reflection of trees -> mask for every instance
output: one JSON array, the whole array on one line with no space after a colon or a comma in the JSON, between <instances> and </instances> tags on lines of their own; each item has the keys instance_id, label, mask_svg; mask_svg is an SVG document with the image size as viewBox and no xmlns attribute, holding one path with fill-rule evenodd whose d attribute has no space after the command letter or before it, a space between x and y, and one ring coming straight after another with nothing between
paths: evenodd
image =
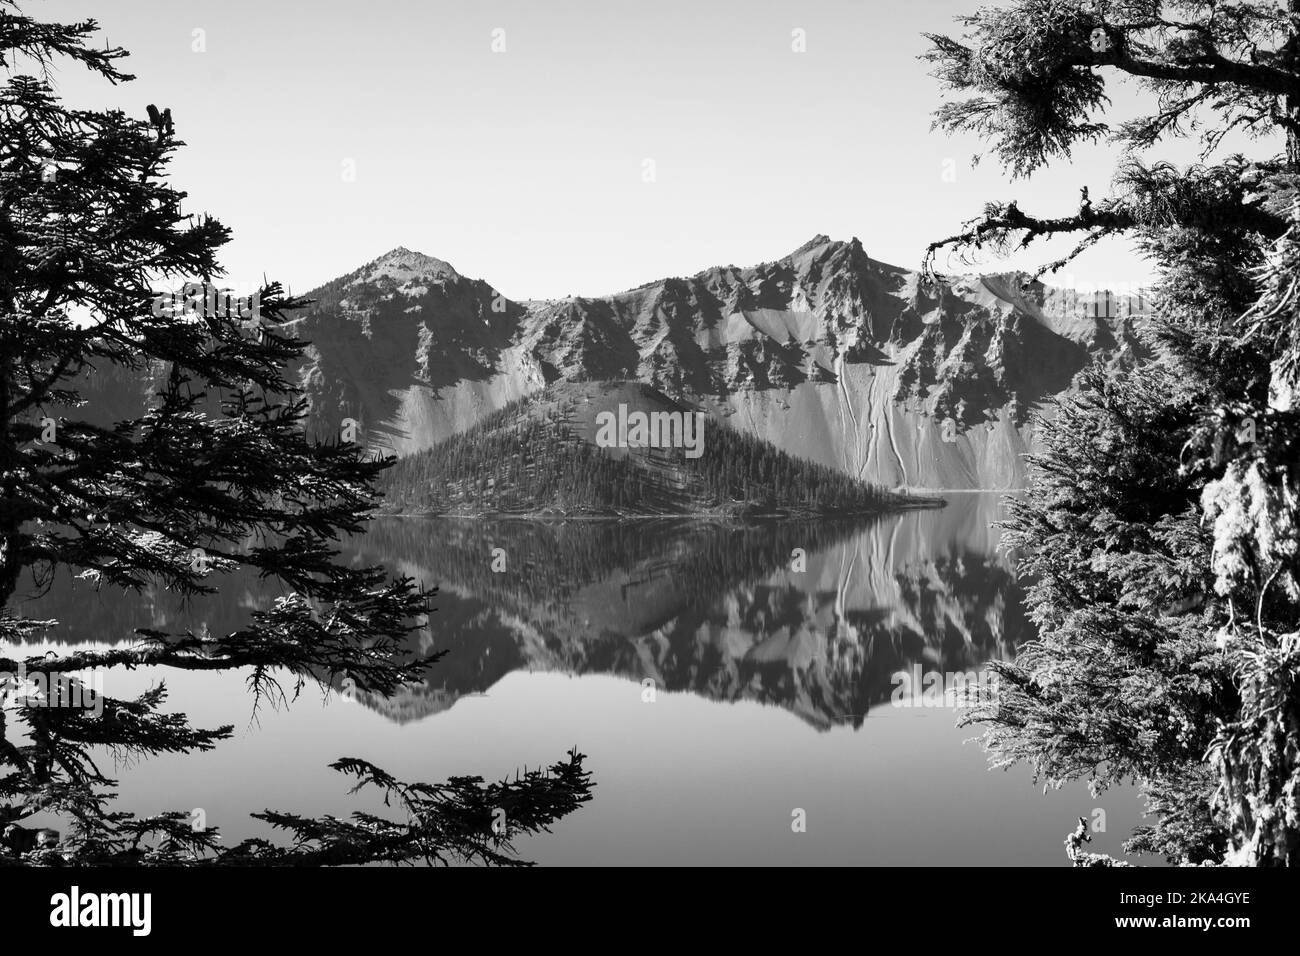
<instances>
[{"instance_id":1,"label":"reflection of trees","mask_svg":"<svg viewBox=\"0 0 1300 956\"><path fill-rule=\"evenodd\" d=\"M890 697L892 674L920 662L928 669L966 671L1011 654L1027 630L1013 576L1001 562L971 549L903 563L900 567L871 566L858 549L872 527L797 521L739 525L674 521L536 523L532 522L384 522L365 540L366 560L399 561L404 571L441 586L435 646L447 655L433 676L440 686L417 690L399 709L403 718L443 709L462 693L482 691L510 671L523 667L654 679L662 690L694 692L716 700L750 700L786 707L821 728L846 719L858 725L870 707ZM808 575L784 574L793 547L808 552ZM492 572L489 556L495 546L508 554L506 573ZM380 708L397 716L391 702ZM818 587L829 576L832 588Z\"/></svg>"},{"instance_id":2,"label":"reflection of trees","mask_svg":"<svg viewBox=\"0 0 1300 956\"><path fill-rule=\"evenodd\" d=\"M393 519L374 523L366 537L352 542L349 557L358 564L380 563L438 589L435 613L410 642L413 655L442 654L423 682L387 699L359 694L361 702L397 721L418 719L451 707L460 697L486 691L510 672L527 668L654 679L661 690L691 692L716 700L749 700L790 709L816 727L861 722L868 709L890 698L893 674L919 663L927 670L971 671L992 659L1009 658L1028 632L1016 584L1005 563L968 545L930 555L873 555L871 543L889 535L888 525L788 521L748 524L674 520L565 522ZM254 579L231 578L217 595L182 608L166 593L90 598L61 581L47 598L66 610L54 640L125 639L139 626L195 627L217 633L275 597ZM787 573L794 548L807 552L807 573ZM492 571L492 549L505 550L506 571Z\"/></svg>"},{"instance_id":3,"label":"reflection of trees","mask_svg":"<svg viewBox=\"0 0 1300 956\"><path fill-rule=\"evenodd\" d=\"M577 589L619 571L629 575L628 588L667 576L686 597L708 597L730 582L767 574L788 563L792 549L799 546L812 553L871 525L869 519L836 522L796 521L741 523L664 519L625 521L558 521L440 519L432 520L376 521L357 549L370 560L407 563L430 573L427 583L450 584L496 600L534 602L570 598ZM503 548L507 558L506 573L492 571L490 557L493 548Z\"/></svg>"}]
</instances>

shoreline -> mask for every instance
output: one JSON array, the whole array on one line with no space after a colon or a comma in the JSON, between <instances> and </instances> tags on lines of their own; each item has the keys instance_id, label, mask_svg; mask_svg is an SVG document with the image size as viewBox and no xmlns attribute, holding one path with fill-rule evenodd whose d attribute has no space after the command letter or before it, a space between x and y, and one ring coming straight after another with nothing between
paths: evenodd
<instances>
[{"instance_id":1,"label":"shoreline","mask_svg":"<svg viewBox=\"0 0 1300 956\"><path fill-rule=\"evenodd\" d=\"M588 513L568 514L540 511L498 512L400 512L377 514L375 518L467 519L474 520L590 521L659 520L715 520L760 521L787 520L818 521L845 519L879 518L901 513L922 510L941 510L950 504L945 498L910 498L891 508L871 511L815 512L773 512L746 514L733 511L711 511L593 514Z\"/></svg>"}]
</instances>

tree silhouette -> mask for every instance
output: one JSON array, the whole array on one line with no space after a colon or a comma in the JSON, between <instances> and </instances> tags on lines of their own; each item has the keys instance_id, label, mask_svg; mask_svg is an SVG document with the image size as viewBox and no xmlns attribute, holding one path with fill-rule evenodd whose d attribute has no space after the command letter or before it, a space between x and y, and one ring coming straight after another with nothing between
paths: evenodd
<instances>
[{"instance_id":1,"label":"tree silhouette","mask_svg":"<svg viewBox=\"0 0 1300 956\"><path fill-rule=\"evenodd\" d=\"M268 811L257 816L288 832L286 845L254 841L223 849L215 830L197 830L178 812L139 819L110 807L115 783L98 768L97 750L137 756L211 749L232 730L193 728L183 714L162 714L166 687L91 709L75 674L87 670L157 666L190 670L248 669L254 694L285 701L311 680L384 695L417 678L433 660L405 657L402 642L431 595L377 567L349 567L338 560L337 541L361 530L380 499L373 484L387 464L343 440L317 442L303 434L305 403L281 372L305 347L283 324L304 303L271 282L232 310L218 285L217 251L229 237L219 220L182 213L182 194L164 180L177 141L169 111L148 106L149 120L66 108L53 92L49 73L58 60L76 63L114 84L132 79L118 67L126 51L89 44L96 23L40 23L0 0L0 64L10 76L0 90L0 618L0 647L41 630L16 609L29 587L40 588L62 569L111 588L138 589L156 582L182 595L210 593L219 574L242 566L284 583L289 593L230 634L140 632L136 645L17 660L0 652L0 769L0 861L308 865L375 860L518 862L510 848L514 835L544 829L591 797L581 755L510 782L486 786L479 778L456 778L444 785L404 784L352 757L333 766L399 798L408 814L397 821L359 813L348 823ZM153 400L143 416L118 420L94 403L96 377L118 375L152 383ZM20 826L38 812L66 820L71 831L61 840ZM28 686L34 675L47 690L38 707ZM493 828L496 810L504 810L507 826Z\"/></svg>"}]
</instances>

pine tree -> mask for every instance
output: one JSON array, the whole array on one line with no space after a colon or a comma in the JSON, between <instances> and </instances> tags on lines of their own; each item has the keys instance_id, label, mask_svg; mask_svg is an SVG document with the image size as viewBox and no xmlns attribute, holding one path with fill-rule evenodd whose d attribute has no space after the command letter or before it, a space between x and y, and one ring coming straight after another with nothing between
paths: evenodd
<instances>
[{"instance_id":1,"label":"pine tree","mask_svg":"<svg viewBox=\"0 0 1300 956\"><path fill-rule=\"evenodd\" d=\"M0 640L6 644L40 633L42 622L21 617L14 605L55 573L76 573L108 589L162 585L183 596L210 593L221 573L243 567L280 580L290 593L231 634L141 632L136 645L21 659L0 655L6 705L0 709L0 862L309 864L413 859L512 862L508 833L493 832L491 809L509 804L515 834L543 829L590 797L580 755L515 782L486 786L478 778L458 778L443 786L406 785L353 757L334 767L395 797L408 817L313 821L282 812L259 815L291 836L287 847L254 841L223 849L216 831L192 829L188 814L166 813L141 819L111 808L115 782L103 774L99 748L135 756L211 749L232 730L193 728L183 714L162 713L163 686L130 700L106 698L97 714L71 675L86 670L148 666L205 671L250 667L255 693L287 700L309 679L383 695L420 676L428 663L404 656L405 639L430 595L377 567L357 568L339 561L338 540L361 529L379 501L373 484L386 465L345 441L313 442L303 432L304 402L282 373L305 347L283 327L292 310L306 304L270 282L236 314L209 304L221 273L216 253L229 237L219 220L182 213L183 195L164 179L178 141L169 111L148 107L148 119L66 108L53 93L51 71L57 62L81 66L114 84L132 79L119 68L126 51L91 43L96 23L40 23L0 0L0 64L8 77L0 89L0 503ZM156 383L149 409L137 418L105 422L93 403L93 375L116 374ZM61 841L37 840L20 823L38 812L66 819L71 832ZM50 690L44 706L30 706L21 685L37 674ZM178 314L171 291L183 282L194 298Z\"/></svg>"},{"instance_id":2,"label":"pine tree","mask_svg":"<svg viewBox=\"0 0 1300 956\"><path fill-rule=\"evenodd\" d=\"M1042 423L1043 451L1031 464L1029 490L1012 508L1007 537L1019 556L1040 638L1005 666L997 700L974 714L989 727L986 740L996 763L1026 762L1051 784L1082 777L1101 787L1126 779L1142 784L1157 822L1136 832L1127 849L1161 853L1174 862L1300 863L1300 729L1296 505L1298 492L1295 200L1300 174L1300 2L1018 0L963 18L963 37L930 36L937 77L960 97L937 112L938 127L979 134L1012 177L1027 176L1085 142L1105 139L1121 153L1109 195L1094 200L1085 188L1074 214L1046 218L1001 201L926 253L933 282L938 252L1011 251L1050 236L1075 236L1074 251L1040 269L1039 276L1108 236L1131 236L1158 269L1154 321L1143 332L1155 357L1089 371L1075 397ZM1106 120L1108 83L1132 77L1153 103L1146 114L1113 127ZM1203 160L1187 168L1143 161L1143 151L1166 140L1196 134ZM1224 151L1234 132L1263 143L1252 158Z\"/></svg>"}]
</instances>

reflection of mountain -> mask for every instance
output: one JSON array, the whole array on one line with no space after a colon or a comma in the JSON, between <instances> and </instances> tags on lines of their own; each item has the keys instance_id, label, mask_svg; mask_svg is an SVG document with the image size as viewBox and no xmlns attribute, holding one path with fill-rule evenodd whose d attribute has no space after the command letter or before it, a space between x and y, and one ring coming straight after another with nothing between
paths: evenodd
<instances>
[{"instance_id":1,"label":"reflection of mountain","mask_svg":"<svg viewBox=\"0 0 1300 956\"><path fill-rule=\"evenodd\" d=\"M637 681L653 679L660 690L689 691L717 700L754 700L788 708L819 728L846 721L858 724L870 707L890 698L892 674L916 664L942 671L974 671L988 659L1010 655L1027 629L1011 573L993 552L989 496L960 497L945 511L908 514L868 526L789 522L737 525L694 522L383 522L369 534L361 550L367 562L380 561L439 588L438 611L423 638L423 648L449 651L422 686L388 701L366 701L396 719L412 719L447 708L461 695L485 690L516 669L613 674ZM807 554L806 571L791 571L791 553L799 547ZM506 554L506 570L492 571L493 548Z\"/></svg>"},{"instance_id":2,"label":"reflection of mountain","mask_svg":"<svg viewBox=\"0 0 1300 956\"><path fill-rule=\"evenodd\" d=\"M870 707L890 698L892 674L916 665L939 671L976 671L987 659L1008 656L1027 634L1017 586L996 548L994 497L957 495L943 510L911 512L869 524L785 521L741 524L670 519L628 522L582 521L381 520L352 547L353 557L438 586L437 610L413 638L413 653L447 652L429 671L426 683L388 699L362 698L364 704L402 722L448 709L462 696L487 691L503 676L521 669L616 675L634 682L652 678L660 691L688 691L716 700L750 700L784 707L820 729L845 721L857 725ZM239 579L225 582L219 595L183 607L169 594L99 595L63 580L23 613L61 619L47 639L68 642L129 640L133 627L232 631L274 596L263 584ZM797 548L807 556L803 571L792 569Z\"/></svg>"}]
</instances>

